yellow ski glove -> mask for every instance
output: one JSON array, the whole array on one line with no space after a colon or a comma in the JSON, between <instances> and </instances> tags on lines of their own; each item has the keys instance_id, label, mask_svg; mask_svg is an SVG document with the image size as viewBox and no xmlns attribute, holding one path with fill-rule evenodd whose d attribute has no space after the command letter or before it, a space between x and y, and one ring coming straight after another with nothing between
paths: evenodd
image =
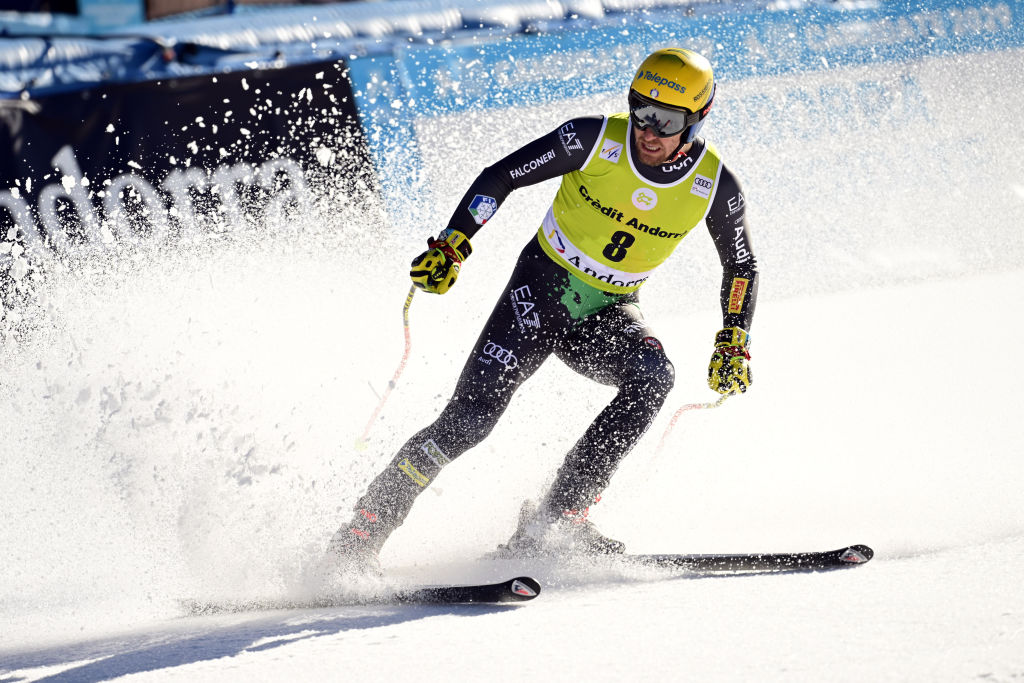
<instances>
[{"instance_id":1,"label":"yellow ski glove","mask_svg":"<svg viewBox=\"0 0 1024 683\"><path fill-rule=\"evenodd\" d=\"M446 229L435 239L431 237L428 241L428 250L417 257L412 261L410 274L413 284L426 292L444 294L453 286L458 276L461 264L472 252L470 241L463 233L452 229Z\"/></svg>"},{"instance_id":2,"label":"yellow ski glove","mask_svg":"<svg viewBox=\"0 0 1024 683\"><path fill-rule=\"evenodd\" d=\"M708 380L709 387L720 394L726 394L732 391L745 392L752 382L751 371L748 363L750 356L748 349L750 337L747 332L737 327L723 329L717 333L715 340L715 349L709 365Z\"/></svg>"}]
</instances>

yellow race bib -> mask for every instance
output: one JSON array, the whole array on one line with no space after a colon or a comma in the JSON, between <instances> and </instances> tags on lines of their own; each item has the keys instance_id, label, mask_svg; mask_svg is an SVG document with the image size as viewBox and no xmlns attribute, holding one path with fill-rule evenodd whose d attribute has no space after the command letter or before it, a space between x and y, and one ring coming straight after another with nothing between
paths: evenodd
<instances>
[{"instance_id":1,"label":"yellow race bib","mask_svg":"<svg viewBox=\"0 0 1024 683\"><path fill-rule=\"evenodd\" d=\"M707 144L689 172L677 181L662 184L646 180L636 170L628 152L628 114L618 114L606 118L604 129L586 164L579 170L566 174L539 231L541 245L551 258L590 285L607 292L626 293L637 290L670 255L679 243L707 214L722 165L717 152Z\"/></svg>"}]
</instances>

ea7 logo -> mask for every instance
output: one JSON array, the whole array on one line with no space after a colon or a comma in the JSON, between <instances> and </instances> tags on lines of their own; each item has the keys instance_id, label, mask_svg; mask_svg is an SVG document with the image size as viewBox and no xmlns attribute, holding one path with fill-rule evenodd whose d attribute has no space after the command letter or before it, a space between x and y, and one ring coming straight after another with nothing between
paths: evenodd
<instances>
[{"instance_id":1,"label":"ea7 logo","mask_svg":"<svg viewBox=\"0 0 1024 683\"><path fill-rule=\"evenodd\" d=\"M571 155L575 151L583 151L583 146L574 129L574 125L570 122L562 126L559 130L559 136L563 147L567 153Z\"/></svg>"},{"instance_id":2,"label":"ea7 logo","mask_svg":"<svg viewBox=\"0 0 1024 683\"><path fill-rule=\"evenodd\" d=\"M510 297L513 303L513 307L516 319L520 332L525 332L526 328L530 327L539 329L541 325L539 314L533 310L537 305L533 302L532 292L527 284L510 292Z\"/></svg>"},{"instance_id":3,"label":"ea7 logo","mask_svg":"<svg viewBox=\"0 0 1024 683\"><path fill-rule=\"evenodd\" d=\"M733 214L743 209L745 205L745 201L742 193L737 193L737 195L728 199L728 205L729 213Z\"/></svg>"}]
</instances>

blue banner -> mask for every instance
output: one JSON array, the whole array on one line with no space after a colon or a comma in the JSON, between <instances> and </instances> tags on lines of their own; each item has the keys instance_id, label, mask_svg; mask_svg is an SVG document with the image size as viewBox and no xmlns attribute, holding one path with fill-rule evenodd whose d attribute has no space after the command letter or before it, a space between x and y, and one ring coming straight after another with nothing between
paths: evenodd
<instances>
[{"instance_id":1,"label":"blue banner","mask_svg":"<svg viewBox=\"0 0 1024 683\"><path fill-rule=\"evenodd\" d=\"M959 0L889 1L859 10L820 5L796 10L745 12L720 11L700 17L661 12L607 18L585 30L565 30L544 34L485 35L436 45L412 44L395 49L394 54L352 59L349 67L357 104L389 208L402 206L403 222L428 217L429 187L418 155L414 124L417 119L490 108L509 108L611 92L623 92L623 101L634 69L648 52L669 45L687 46L709 56L721 80L788 74L925 58L932 56L1024 46L1024 0L983 2L968 8Z\"/></svg>"}]
</instances>

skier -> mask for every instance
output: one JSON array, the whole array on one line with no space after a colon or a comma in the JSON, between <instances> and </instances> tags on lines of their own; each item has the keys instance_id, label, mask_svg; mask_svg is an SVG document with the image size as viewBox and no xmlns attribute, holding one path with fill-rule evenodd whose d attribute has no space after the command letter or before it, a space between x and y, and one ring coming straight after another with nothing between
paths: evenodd
<instances>
[{"instance_id":1,"label":"skier","mask_svg":"<svg viewBox=\"0 0 1024 683\"><path fill-rule=\"evenodd\" d=\"M640 312L637 292L692 228L704 218L721 259L723 328L715 336L708 376L709 387L720 393L745 392L750 384L749 334L757 290L757 268L746 223L742 189L713 146L697 136L711 108L717 88L709 60L690 50L671 48L649 54L637 70L628 93L629 114L575 118L484 169L469 188L446 227L411 264L411 281L426 292L444 294L455 284L462 264L472 253L470 241L513 190L561 176L560 187L536 234L521 252L509 282L471 352L452 396L437 419L410 438L357 502L353 519L338 530L329 543L327 559L341 573L379 571L378 554L388 536L405 520L416 498L448 463L487 437L516 391L552 353L585 377L618 388L618 392L569 451L542 500L524 504L516 531L500 551L512 557L552 553L605 554L624 553L624 544L601 534L587 517L590 505L597 500L619 464L651 424L674 384L674 370L661 343Z\"/></svg>"}]
</instances>

